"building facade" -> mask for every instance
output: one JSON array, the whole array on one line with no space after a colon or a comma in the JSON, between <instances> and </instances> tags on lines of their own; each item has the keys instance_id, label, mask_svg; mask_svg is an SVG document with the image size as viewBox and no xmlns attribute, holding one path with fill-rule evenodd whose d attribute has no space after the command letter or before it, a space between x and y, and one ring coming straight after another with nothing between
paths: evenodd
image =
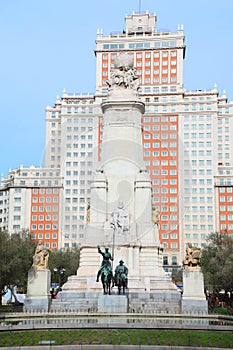
<instances>
[{"instance_id":1,"label":"building facade","mask_svg":"<svg viewBox=\"0 0 233 350\"><path fill-rule=\"evenodd\" d=\"M158 210L160 214L159 228L160 240L165 249L164 263L171 267L181 262L184 254L184 247L191 240L195 246L203 246L207 235L211 232L222 229L224 225L218 221L219 204L216 200L216 182L214 178L222 171L221 166L230 167L232 163L232 157L230 135L232 128L233 103L228 103L225 93L220 97L216 86L209 90L185 91L183 77L183 62L185 55L184 35L183 26L179 24L177 33L158 31L156 24L156 15L144 14L126 15L126 29L121 33L113 33L108 36L103 36L102 30L97 31L96 48L96 95L106 93L106 82L114 65L114 60L119 53L126 52L133 57L134 62L140 81L142 99L146 105L146 110L143 120L143 140L145 165L150 173L153 186L153 204Z\"/></svg>"},{"instance_id":2,"label":"building facade","mask_svg":"<svg viewBox=\"0 0 233 350\"><path fill-rule=\"evenodd\" d=\"M22 166L17 169L9 171L8 178L2 179L0 191L0 228L11 233L27 230L31 233L32 239L43 241L48 249L58 249L59 243L59 231L62 202L62 184L59 169L43 168L37 168L33 166L26 168Z\"/></svg>"},{"instance_id":3,"label":"building facade","mask_svg":"<svg viewBox=\"0 0 233 350\"><path fill-rule=\"evenodd\" d=\"M106 98L107 91L106 82L114 68L114 59L121 53L126 53L132 56L140 81L140 97L147 107L142 120L144 157L145 165L150 174L153 187L152 199L154 208L159 212L159 236L164 248L164 265L168 268L180 264L183 258L185 246L190 240L195 246L203 246L206 237L210 232L217 231L233 233L233 214L231 201L233 156L231 138L233 123L233 103L228 101L225 92L220 97L216 85L208 90L185 91L183 77L183 62L185 58L184 29L180 24L176 33L157 29L157 20L156 15L134 13L130 16L126 16L125 29L120 33L112 33L105 37L101 29L97 31L95 55L96 59L96 94L70 94L63 90L61 98L57 97L55 104L46 108L46 127L45 168L59 173L60 192L59 221L58 225L59 247L74 247L84 239L92 173L98 168L98 161L101 157L102 125L102 117L100 105ZM20 228L27 224L32 231L33 210L29 209ZM0 223L1 227L6 227L9 231L17 229L10 222L9 215L8 224L4 226L4 217ZM12 212L3 194L2 211ZM32 205L31 198L27 204Z\"/></svg>"}]
</instances>

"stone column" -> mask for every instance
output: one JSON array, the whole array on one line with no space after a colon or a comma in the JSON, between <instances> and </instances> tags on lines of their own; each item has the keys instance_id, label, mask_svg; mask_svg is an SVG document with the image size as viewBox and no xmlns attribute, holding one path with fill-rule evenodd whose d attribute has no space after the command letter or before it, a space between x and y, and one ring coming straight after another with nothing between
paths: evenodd
<instances>
[{"instance_id":1,"label":"stone column","mask_svg":"<svg viewBox=\"0 0 233 350\"><path fill-rule=\"evenodd\" d=\"M49 269L35 269L31 268L28 273L28 277L27 292L24 303L24 311L36 311L40 312L43 311L48 312L49 310L51 299L50 291L51 279L51 273Z\"/></svg>"},{"instance_id":2,"label":"stone column","mask_svg":"<svg viewBox=\"0 0 233 350\"><path fill-rule=\"evenodd\" d=\"M182 312L187 314L193 313L208 314L208 303L204 291L204 280L203 275L199 266L195 267L188 267L184 269L183 274L183 285L182 308Z\"/></svg>"},{"instance_id":3,"label":"stone column","mask_svg":"<svg viewBox=\"0 0 233 350\"><path fill-rule=\"evenodd\" d=\"M107 205L106 197L107 189L107 185L106 178L102 170L97 170L95 174L94 178L91 184L91 193L90 214L90 224L91 226L100 227L106 220L106 213L107 209L106 205Z\"/></svg>"}]
</instances>

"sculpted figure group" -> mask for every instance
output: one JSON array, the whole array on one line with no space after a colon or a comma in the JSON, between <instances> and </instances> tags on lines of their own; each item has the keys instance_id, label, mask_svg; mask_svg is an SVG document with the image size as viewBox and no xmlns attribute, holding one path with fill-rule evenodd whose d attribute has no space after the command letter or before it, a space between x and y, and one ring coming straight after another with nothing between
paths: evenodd
<instances>
[{"instance_id":1,"label":"sculpted figure group","mask_svg":"<svg viewBox=\"0 0 233 350\"><path fill-rule=\"evenodd\" d=\"M102 255L103 259L100 267L98 271L97 276L96 282L99 282L100 275L101 277L101 281L103 286L104 294L111 294L111 290L115 285L118 287L118 291L119 295L121 293L121 289L123 289L123 295L125 292L126 287L127 289L128 273L128 268L124 265L124 261L122 260L119 261L119 265L115 268L115 272L113 276L113 272L111 262L113 259L111 253L109 252L109 248L105 247L104 251L101 250L99 246L98 247L98 253Z\"/></svg>"},{"instance_id":2,"label":"sculpted figure group","mask_svg":"<svg viewBox=\"0 0 233 350\"><path fill-rule=\"evenodd\" d=\"M188 243L188 245L186 249L186 255L183 261L184 268L194 267L198 267L199 266L199 262L201 255L201 249L193 246L192 243Z\"/></svg>"},{"instance_id":3,"label":"sculpted figure group","mask_svg":"<svg viewBox=\"0 0 233 350\"><path fill-rule=\"evenodd\" d=\"M137 75L136 68L133 67L133 61L131 56L127 54L120 54L116 59L114 65L115 69L111 71L110 75L110 79L106 81L107 84L110 90L114 86L118 88L118 87L128 89L132 89L137 90L139 87L139 76Z\"/></svg>"},{"instance_id":4,"label":"sculpted figure group","mask_svg":"<svg viewBox=\"0 0 233 350\"><path fill-rule=\"evenodd\" d=\"M35 253L33 257L33 263L32 268L35 269L40 269L40 270L49 268L48 267L48 263L49 253L47 249L44 246L41 240L39 240L36 248Z\"/></svg>"}]
</instances>

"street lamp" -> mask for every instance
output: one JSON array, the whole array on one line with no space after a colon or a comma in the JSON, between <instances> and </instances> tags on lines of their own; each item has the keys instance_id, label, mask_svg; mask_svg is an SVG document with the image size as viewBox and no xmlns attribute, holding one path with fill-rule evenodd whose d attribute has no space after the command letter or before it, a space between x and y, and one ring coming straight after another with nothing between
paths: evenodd
<instances>
[{"instance_id":1,"label":"street lamp","mask_svg":"<svg viewBox=\"0 0 233 350\"><path fill-rule=\"evenodd\" d=\"M66 269L64 268L58 268L56 267L53 269L55 274L58 273L59 275L59 289L61 292L62 277L64 276Z\"/></svg>"}]
</instances>

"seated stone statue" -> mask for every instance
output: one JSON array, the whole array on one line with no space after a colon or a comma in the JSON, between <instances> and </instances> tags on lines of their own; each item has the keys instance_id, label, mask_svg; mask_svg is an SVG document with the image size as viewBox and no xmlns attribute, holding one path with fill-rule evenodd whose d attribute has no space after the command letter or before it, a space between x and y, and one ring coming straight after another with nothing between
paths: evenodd
<instances>
[{"instance_id":1,"label":"seated stone statue","mask_svg":"<svg viewBox=\"0 0 233 350\"><path fill-rule=\"evenodd\" d=\"M129 215L128 211L124 208L124 203L119 201L118 206L113 212L111 215L112 215L110 222L111 227L115 229L117 233L123 234L124 232L129 230Z\"/></svg>"},{"instance_id":2,"label":"seated stone statue","mask_svg":"<svg viewBox=\"0 0 233 350\"><path fill-rule=\"evenodd\" d=\"M49 253L47 249L44 246L41 240L39 240L36 248L35 253L33 257L33 263L32 268L35 269L47 269L48 267L48 263Z\"/></svg>"},{"instance_id":3,"label":"seated stone statue","mask_svg":"<svg viewBox=\"0 0 233 350\"><path fill-rule=\"evenodd\" d=\"M186 249L186 255L183 261L183 264L185 268L188 267L192 267L199 266L199 262L201 254L201 249L196 247L194 247L193 248L192 243L188 243L188 245Z\"/></svg>"},{"instance_id":4,"label":"seated stone statue","mask_svg":"<svg viewBox=\"0 0 233 350\"><path fill-rule=\"evenodd\" d=\"M113 261L113 259L110 252L108 246L107 248L106 246L104 251L101 251L100 247L98 245L98 251L103 257L102 263L99 269L97 276L96 282L99 282L99 278L101 274L104 269L108 269L111 273L112 271L112 267L110 261L110 260Z\"/></svg>"},{"instance_id":5,"label":"seated stone statue","mask_svg":"<svg viewBox=\"0 0 233 350\"><path fill-rule=\"evenodd\" d=\"M121 279L126 282L126 286L127 285L128 273L128 268L124 265L124 261L122 260L120 260L119 263L120 264L116 266L115 271L114 280L116 285L118 286L119 284L119 280Z\"/></svg>"}]
</instances>

